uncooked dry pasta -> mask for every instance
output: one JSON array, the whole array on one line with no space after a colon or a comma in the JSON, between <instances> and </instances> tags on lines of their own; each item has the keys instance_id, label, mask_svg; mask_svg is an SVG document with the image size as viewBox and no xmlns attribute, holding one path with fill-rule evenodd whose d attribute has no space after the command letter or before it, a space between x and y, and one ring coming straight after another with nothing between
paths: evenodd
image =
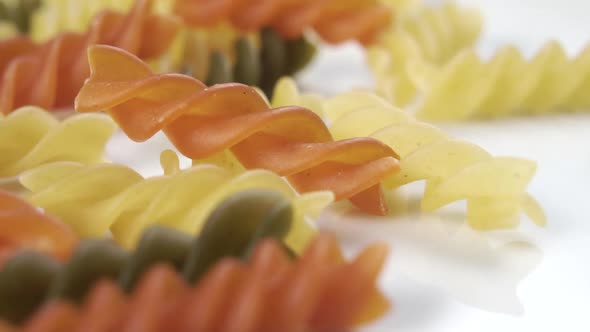
<instances>
[{"instance_id":1,"label":"uncooked dry pasta","mask_svg":"<svg viewBox=\"0 0 590 332\"><path fill-rule=\"evenodd\" d=\"M191 234L199 234L208 216L221 201L234 193L249 189L266 189L278 191L290 199L294 207L294 225L286 242L295 250L301 250L316 231L305 217L317 217L324 207L333 201L333 195L329 192L316 192L299 195L279 176L265 170L255 170L234 174L223 168L211 165L200 165L184 170L179 170L177 154L168 150L162 153L161 161L165 176L146 178L126 166L114 164L100 164L89 166L76 163L59 163L49 164L25 173L20 179L23 186L31 192L28 198L34 204L59 217L83 237L103 236L109 229L117 241L126 247L134 247L144 229L153 224L166 225Z\"/></svg>"},{"instance_id":2,"label":"uncooked dry pasta","mask_svg":"<svg viewBox=\"0 0 590 332\"><path fill-rule=\"evenodd\" d=\"M36 305L25 307L13 321L25 321L22 326L25 331L64 329L76 331L102 327L112 331L193 331L198 332L219 331L244 332L267 331L340 331L379 318L390 306L376 286L376 280L387 253L387 247L378 244L370 246L349 262L345 261L336 240L329 236L320 236L307 249L303 256L293 261L289 259L276 241L266 239L256 246L251 258L244 262L231 258L221 259L191 286L168 265L156 265L143 275L131 293L127 295L111 280L104 280L94 285L81 305L61 300L49 302L35 311ZM37 279L37 292L47 289L48 281L55 273L55 267L45 263L44 273L26 279Z\"/></svg>"},{"instance_id":3,"label":"uncooked dry pasta","mask_svg":"<svg viewBox=\"0 0 590 332\"><path fill-rule=\"evenodd\" d=\"M4 117L0 116L0 177L5 178L17 176L27 170L49 163L57 161L71 161L86 164L102 162L106 144L116 130L116 124L108 117L92 115L74 116L60 122L51 114L39 108L30 106L21 108Z\"/></svg>"},{"instance_id":4,"label":"uncooked dry pasta","mask_svg":"<svg viewBox=\"0 0 590 332\"><path fill-rule=\"evenodd\" d=\"M361 137L338 141L334 141L322 120L314 113L300 106L293 106L271 109L265 99L252 87L236 83L221 84L210 87L189 76L170 74L157 75L142 61L128 52L108 46L98 45L89 48L89 56L92 67L92 74L76 98L76 111L81 112L107 112L115 119L126 134L135 141L146 141L161 129L182 154L194 160L214 159L227 165L235 165L249 169L267 169L287 178L299 192L328 190L333 191L337 200L348 199L365 211L374 214L385 214L387 209L380 186L380 180L399 170L395 152L389 147L374 139ZM142 112L133 111L140 108Z\"/></svg>"},{"instance_id":5,"label":"uncooked dry pasta","mask_svg":"<svg viewBox=\"0 0 590 332\"><path fill-rule=\"evenodd\" d=\"M478 39L482 26L482 18L478 11L470 8L464 8L450 1L438 7L421 7L400 17L396 23L379 38L379 42L374 44L368 51L368 59L377 81L377 90L398 106L405 106L415 99L420 90L408 73L408 63L415 61L420 61L437 66L441 66L445 64L459 52L464 49L472 47Z\"/></svg>"},{"instance_id":6,"label":"uncooked dry pasta","mask_svg":"<svg viewBox=\"0 0 590 332\"><path fill-rule=\"evenodd\" d=\"M427 180L421 208L425 211L434 211L452 202L465 199L467 203L467 220L472 227L479 229L493 229L514 227L519 223L521 212L526 213L537 225L544 225L546 221L543 211L532 197L527 193L526 189L536 170L536 164L532 161L520 158L506 157L495 157L476 145L453 138L434 126L418 121L410 114L394 107L390 103L374 94L366 92L355 92L340 95L325 101L320 110L330 124L330 130L336 140L350 137L369 136L378 139L393 148L400 156L401 171L384 180L384 186L391 189L416 181ZM285 100L297 99L298 92L290 87L287 92L293 96Z\"/></svg>"},{"instance_id":7,"label":"uncooked dry pasta","mask_svg":"<svg viewBox=\"0 0 590 332\"><path fill-rule=\"evenodd\" d=\"M586 48L573 58L569 58L562 46L557 42L549 42L536 54L530 59L526 59L516 47L509 46L501 48L490 60L482 60L474 50L466 50L457 55L446 65L439 68L420 62L412 63L408 71L422 95L421 100L417 107L417 116L430 120L461 120L473 118L483 118L498 117L516 114L539 114L553 111L568 110L581 110L590 108L590 98L587 92L590 88L590 46Z\"/></svg>"}]
</instances>

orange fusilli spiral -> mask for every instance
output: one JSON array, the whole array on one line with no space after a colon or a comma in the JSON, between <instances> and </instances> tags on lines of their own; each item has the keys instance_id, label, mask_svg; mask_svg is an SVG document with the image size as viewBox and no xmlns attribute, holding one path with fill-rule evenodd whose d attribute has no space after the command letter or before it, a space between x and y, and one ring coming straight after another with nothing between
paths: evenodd
<instances>
[{"instance_id":1,"label":"orange fusilli spiral","mask_svg":"<svg viewBox=\"0 0 590 332\"><path fill-rule=\"evenodd\" d=\"M107 111L130 138L136 141L145 141L162 129L183 155L196 160L211 157L228 149L246 169L268 169L282 176L286 176L299 192L326 190L333 191L337 199L348 199L365 211L376 214L385 214L387 210L380 183L383 179L399 170L397 155L390 147L374 139L368 138L354 138L335 142L322 119L310 110L297 106L293 106L271 109L267 102L255 89L245 85L232 83L216 85L208 88L201 82L191 77L177 74L154 75L146 64L128 52L110 46L98 45L88 49L91 74L76 99L75 107L78 112Z\"/></svg>"},{"instance_id":2,"label":"orange fusilli spiral","mask_svg":"<svg viewBox=\"0 0 590 332\"><path fill-rule=\"evenodd\" d=\"M219 262L193 287L186 284L177 272L165 265L158 265L146 273L131 295L127 296L110 281L100 282L88 295L84 304L80 307L64 302L52 302L43 307L24 324L23 330L32 332L59 331L65 332L84 331L144 331L239 332L342 331L379 317L389 308L389 304L376 287L376 280L388 252L384 245L374 245L367 248L351 262L345 262L337 242L330 236L321 236L313 242L304 255L295 261L290 261L279 244L270 239L260 242L248 264L229 257Z\"/></svg>"},{"instance_id":3,"label":"orange fusilli spiral","mask_svg":"<svg viewBox=\"0 0 590 332\"><path fill-rule=\"evenodd\" d=\"M228 0L211 1L207 0L176 0L175 7L175 12L191 25L200 27L213 25L225 21L229 21L239 29L249 31L257 31L266 27L271 27L275 29L285 38L299 38L307 28L313 29L326 41L330 43L338 43L348 40L357 40L364 44L371 43L381 31L390 24L392 17L391 10L377 1L371 0Z\"/></svg>"},{"instance_id":4,"label":"orange fusilli spiral","mask_svg":"<svg viewBox=\"0 0 590 332\"><path fill-rule=\"evenodd\" d=\"M0 42L0 113L8 113L23 105L35 105L49 110L63 108L71 108L76 94L89 74L86 52L88 46L95 44L107 44L117 46L135 54L144 59L153 58L163 53L172 42L179 28L179 22L174 18L155 15L150 13L151 0L138 0L132 11L126 15L111 11L104 11L96 16L90 28L85 34L65 33L43 44L36 44L26 37L20 37Z\"/></svg>"},{"instance_id":5,"label":"orange fusilli spiral","mask_svg":"<svg viewBox=\"0 0 590 332\"><path fill-rule=\"evenodd\" d=\"M67 226L51 216L44 214L28 203L21 198L10 193L0 190L0 265L18 251L22 249L30 249L50 254L55 257L61 259L67 258L77 243L78 239L74 232Z\"/></svg>"}]
</instances>

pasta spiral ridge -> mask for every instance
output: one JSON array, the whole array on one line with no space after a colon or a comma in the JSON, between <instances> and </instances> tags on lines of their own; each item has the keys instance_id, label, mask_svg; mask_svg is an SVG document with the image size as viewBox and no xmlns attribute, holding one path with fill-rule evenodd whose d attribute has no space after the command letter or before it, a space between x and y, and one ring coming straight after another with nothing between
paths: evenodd
<instances>
[{"instance_id":1,"label":"pasta spiral ridge","mask_svg":"<svg viewBox=\"0 0 590 332\"><path fill-rule=\"evenodd\" d=\"M472 50L466 50L458 55L446 65L440 68L432 68L428 64L418 62L410 64L409 73L422 95L421 103L417 107L417 116L425 119L444 121L507 116L521 113L530 114L539 114L553 111L586 109L590 107L590 98L587 92L590 88L590 47L587 47L574 58L569 58L562 46L554 41L548 43L534 56L528 61L517 48L510 46L502 48L488 61L483 60Z\"/></svg>"},{"instance_id":2,"label":"pasta spiral ridge","mask_svg":"<svg viewBox=\"0 0 590 332\"><path fill-rule=\"evenodd\" d=\"M178 156L168 149L161 156L161 163L164 170L164 176L145 178L126 166L114 164L99 164L90 166L74 163L53 163L31 170L20 177L21 184L30 191L29 200L34 204L59 217L83 237L103 236L109 229L117 242L126 247L134 247L145 228L156 223L192 234L198 234L205 224L206 219L222 200L237 192L249 189L266 189L280 192L291 201L294 207L294 224L287 241L292 248L299 251L315 233L315 229L306 218L315 218L334 199L331 192L314 192L302 195L296 194L286 181L277 175L266 170L254 170L236 174L215 165L199 165L181 171L178 166Z\"/></svg>"},{"instance_id":3,"label":"pasta spiral ridge","mask_svg":"<svg viewBox=\"0 0 590 332\"><path fill-rule=\"evenodd\" d=\"M414 82L409 75L407 65L414 61L421 61L437 66L443 66L461 51L473 47L482 31L482 18L480 12L474 9L461 7L452 2L448 2L438 7L422 7L401 17L396 25L382 34L378 42L371 46L368 52L368 61L377 80L377 90L397 105L404 106L413 101L419 91Z\"/></svg>"},{"instance_id":4,"label":"pasta spiral ridge","mask_svg":"<svg viewBox=\"0 0 590 332\"><path fill-rule=\"evenodd\" d=\"M354 92L327 99L321 106L321 111L331 124L330 129L335 139L343 139L348 137L365 136L373 137L383 142L399 153L401 171L383 181L386 188L396 188L415 181L426 180L426 186L422 201L422 210L430 212L456 201L467 200L467 220L471 226L477 229L494 229L514 227L518 224L521 212L527 214L532 221L541 226L546 224L546 219L540 205L525 191L536 170L536 164L530 160L508 157L494 157L482 148L470 143L452 138L434 126L421 122L402 110L395 108L387 101L371 93ZM291 89L292 98L297 98L298 91Z\"/></svg>"},{"instance_id":5,"label":"pasta spiral ridge","mask_svg":"<svg viewBox=\"0 0 590 332\"><path fill-rule=\"evenodd\" d=\"M334 141L322 120L314 113L301 107L294 106L272 109L254 88L239 84L222 84L207 88L203 83L190 77L176 74L154 75L148 67L136 57L119 49L107 46L95 46L88 50L92 72L76 99L76 111L81 112L107 111L130 138L136 141L144 141L162 129L182 154L194 160L205 158L231 151L233 157L247 169L261 168L270 170L282 176L286 176L299 192L326 190L333 191L337 200L348 199L367 212L375 214L385 214L387 210L380 186L381 180L399 170L396 153L389 147L376 140L368 138L356 138L340 141Z\"/></svg>"},{"instance_id":6,"label":"pasta spiral ridge","mask_svg":"<svg viewBox=\"0 0 590 332\"><path fill-rule=\"evenodd\" d=\"M331 236L320 236L309 247L301 258L291 261L276 241L266 239L259 243L247 263L228 257L218 262L193 286L187 285L169 265L158 265L150 269L141 279L134 291L129 295L124 294L112 281L104 280L94 286L82 305L74 305L65 301L50 302L28 318L23 325L25 331L42 331L60 326L64 332L84 330L96 327L106 328L110 331L193 331L197 332L216 331L248 332L271 331L334 331L347 330L354 326L377 318L387 310L389 305L375 286L376 279L388 250L382 245L371 245L350 262L345 262L336 241Z\"/></svg>"},{"instance_id":7,"label":"pasta spiral ridge","mask_svg":"<svg viewBox=\"0 0 590 332\"><path fill-rule=\"evenodd\" d=\"M37 41L45 41L65 31L72 32L82 32L86 31L94 16L103 10L107 9L122 12L128 12L133 6L136 0L94 0L90 1L68 0L41 0L41 7L33 13L30 33L32 38ZM156 0L154 3L154 12L161 14L171 14L172 0Z\"/></svg>"},{"instance_id":8,"label":"pasta spiral ridge","mask_svg":"<svg viewBox=\"0 0 590 332\"><path fill-rule=\"evenodd\" d=\"M18 196L5 191L0 190L0 265L3 265L6 260L22 249L28 249L46 253L62 260L68 258L72 250L77 243L77 238L72 230L55 218L41 212Z\"/></svg>"},{"instance_id":9,"label":"pasta spiral ridge","mask_svg":"<svg viewBox=\"0 0 590 332\"><path fill-rule=\"evenodd\" d=\"M74 116L60 122L51 114L37 107L27 106L17 110L5 117L0 116L0 173L0 178L4 178L17 176L23 172L41 165L57 161L69 161L90 164L100 162L103 157L106 144L117 128L115 124L108 116L99 116L91 114Z\"/></svg>"},{"instance_id":10,"label":"pasta spiral ridge","mask_svg":"<svg viewBox=\"0 0 590 332\"><path fill-rule=\"evenodd\" d=\"M238 29L249 31L259 31L264 28L271 27L284 37L288 39L301 37L307 28L311 28L324 40L330 43L338 43L350 40L357 40L364 44L372 43L380 32L391 23L392 13L388 7L380 4L376 1L354 0L336 0L320 1L308 0L302 1L280 0L265 0L261 1L245 0L236 1L224 0L212 2L207 0L176 0L174 11L189 25L198 27L211 26L224 21L229 21Z\"/></svg>"},{"instance_id":11,"label":"pasta spiral ridge","mask_svg":"<svg viewBox=\"0 0 590 332\"><path fill-rule=\"evenodd\" d=\"M279 78L286 75L293 75L305 67L315 56L316 48L305 36L291 40L285 40L272 29L264 29L255 36L236 36L229 50L211 48L205 39L198 33L187 32L184 44L184 72L211 85L232 82L261 87L265 94L270 95L274 86Z\"/></svg>"},{"instance_id":12,"label":"pasta spiral ridge","mask_svg":"<svg viewBox=\"0 0 590 332\"><path fill-rule=\"evenodd\" d=\"M115 45L136 54L142 58L153 58L165 52L178 30L180 24L173 18L150 14L151 0L139 0L132 11L126 15L110 11L104 11L96 17L88 31L83 34L65 33L43 44L35 44L29 38L19 37L0 42L0 113L8 113L21 106L34 105L50 110L62 108L71 108L75 96L89 74L86 51L89 45L98 44L106 44Z\"/></svg>"},{"instance_id":13,"label":"pasta spiral ridge","mask_svg":"<svg viewBox=\"0 0 590 332\"><path fill-rule=\"evenodd\" d=\"M116 279L121 288L128 292L133 290L143 274L155 264L164 263L173 265L190 284L197 281L218 261L226 257L235 257L245 259L251 256L258 242L266 238L273 238L279 241L287 253L292 254L282 242L292 226L292 206L281 194L273 191L250 190L240 192L223 201L209 217L202 233L196 238L188 234L164 227L154 226L145 231L137 247L131 252L126 251L108 239L95 239L83 241L79 244L68 261L61 265L50 257L29 251L23 251L13 256L0 271L0 312L0 316L15 321L20 320L42 303L56 299L66 299L73 302L81 302L96 282L104 278Z\"/></svg>"}]
</instances>

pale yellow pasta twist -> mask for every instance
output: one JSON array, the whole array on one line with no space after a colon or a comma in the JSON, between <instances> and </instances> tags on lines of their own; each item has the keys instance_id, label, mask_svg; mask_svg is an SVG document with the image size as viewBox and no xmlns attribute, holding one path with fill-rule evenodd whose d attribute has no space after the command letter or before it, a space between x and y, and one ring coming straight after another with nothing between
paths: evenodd
<instances>
[{"instance_id":1,"label":"pale yellow pasta twist","mask_svg":"<svg viewBox=\"0 0 590 332\"><path fill-rule=\"evenodd\" d=\"M199 165L180 171L177 154L168 150L162 153L161 160L164 176L145 178L129 167L115 164L100 164L89 166L78 163L66 162L48 164L23 174L20 179L23 186L32 193L27 197L34 204L59 217L83 237L103 236L108 230L121 245L129 248L134 247L144 230L151 225L156 223L194 234L198 233L209 215L221 201L236 192L251 189L267 189L280 192L293 201L295 223L286 241L296 251L302 250L315 233L315 227L305 218L318 216L322 209L333 201L333 194L329 192L316 192L298 195L282 177L265 170L252 170L235 175L220 167L212 165Z\"/></svg>"},{"instance_id":2,"label":"pale yellow pasta twist","mask_svg":"<svg viewBox=\"0 0 590 332\"><path fill-rule=\"evenodd\" d=\"M530 59L526 59L515 47L508 46L501 49L489 60L481 60L473 50L466 50L457 55L449 64L439 68L417 61L409 65L408 72L423 96L417 107L417 116L424 119L438 121L498 117L519 113L538 114L552 111L590 109L590 45L573 58L569 58L559 42L552 41L548 43L535 55Z\"/></svg>"},{"instance_id":3,"label":"pale yellow pasta twist","mask_svg":"<svg viewBox=\"0 0 590 332\"><path fill-rule=\"evenodd\" d=\"M374 94L367 92L354 92L337 96L325 101L318 112L323 112L335 139L370 136L379 140L392 147L401 157L401 171L384 182L384 186L390 189L396 188L415 181L426 180L426 186L421 205L424 211L434 211L453 202L466 199L467 203L467 219L470 225L477 229L494 229L514 227L519 223L521 211L525 213L538 225L547 224L544 214L538 203L525 191L536 170L536 163L521 158L503 157L494 157L483 149L473 144L452 138L436 127L416 120L412 115L394 107L390 103ZM281 98L285 100L296 100L301 97L296 90L289 89L281 92L292 96ZM278 104L280 100L272 100Z\"/></svg>"},{"instance_id":4,"label":"pale yellow pasta twist","mask_svg":"<svg viewBox=\"0 0 590 332\"><path fill-rule=\"evenodd\" d=\"M398 18L397 23L388 31L384 33L379 42L368 51L368 59L377 81L378 91L399 106L404 106L411 102L418 92L413 81L409 78L406 69L409 62L418 60L437 65L443 65L461 50L472 47L479 37L482 27L482 19L480 14L477 10L461 7L449 1L440 7L423 7L417 10L408 12Z\"/></svg>"},{"instance_id":5,"label":"pale yellow pasta twist","mask_svg":"<svg viewBox=\"0 0 590 332\"><path fill-rule=\"evenodd\" d=\"M117 128L115 124L108 116L93 114L73 116L61 122L51 114L39 108L27 106L19 109L5 117L0 116L0 178L14 177L27 170L48 163L58 161L73 161L85 164L97 163L102 161L106 144Z\"/></svg>"}]
</instances>

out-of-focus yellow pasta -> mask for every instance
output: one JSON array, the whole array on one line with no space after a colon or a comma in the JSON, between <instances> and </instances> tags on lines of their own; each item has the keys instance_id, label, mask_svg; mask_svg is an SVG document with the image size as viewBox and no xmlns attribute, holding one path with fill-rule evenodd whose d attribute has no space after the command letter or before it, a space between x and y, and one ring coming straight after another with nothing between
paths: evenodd
<instances>
[{"instance_id":1,"label":"out-of-focus yellow pasta","mask_svg":"<svg viewBox=\"0 0 590 332\"><path fill-rule=\"evenodd\" d=\"M294 80L284 77L279 80L275 86L272 99L270 102L271 107L274 108L289 105L298 105L309 109L323 117L323 99L321 96L314 94L301 94Z\"/></svg>"},{"instance_id":2,"label":"out-of-focus yellow pasta","mask_svg":"<svg viewBox=\"0 0 590 332\"><path fill-rule=\"evenodd\" d=\"M73 161L88 164L96 163L102 161L106 144L117 128L115 123L107 116L93 114L73 116L61 122L49 113L39 108L28 106L19 109L5 117L0 116L0 178L14 177L27 170L48 163L58 161Z\"/></svg>"},{"instance_id":3,"label":"out-of-focus yellow pasta","mask_svg":"<svg viewBox=\"0 0 590 332\"><path fill-rule=\"evenodd\" d=\"M408 71L422 95L422 100L417 106L417 116L424 119L440 121L498 117L521 113L536 114L562 110L590 109L590 45L573 58L569 58L560 44L554 41L546 44L532 59L528 60L514 47L509 46L501 49L488 61L480 59L473 50L466 50L457 55L448 65L438 68L419 62L411 64Z\"/></svg>"},{"instance_id":4,"label":"out-of-focus yellow pasta","mask_svg":"<svg viewBox=\"0 0 590 332\"><path fill-rule=\"evenodd\" d=\"M372 68L377 81L378 91L397 105L404 106L411 102L418 92L413 81L408 75L407 64L412 61L421 61L438 66L446 63L461 50L472 47L479 37L482 27L482 19L480 14L477 10L461 7L449 1L440 7L422 7L418 10L411 11L399 16L397 22L389 31L385 32L378 43L369 49L368 60Z\"/></svg>"},{"instance_id":5,"label":"out-of-focus yellow pasta","mask_svg":"<svg viewBox=\"0 0 590 332\"><path fill-rule=\"evenodd\" d=\"M377 139L392 147L400 156L401 171L384 181L384 186L390 189L396 188L415 181L427 180L421 208L425 211L434 211L453 202L466 199L467 203L467 219L470 225L477 229L494 229L514 227L519 223L521 213L525 213L538 225L547 224L544 214L538 203L525 191L536 170L536 164L530 160L508 157L495 157L476 145L452 138L436 127L416 120L412 115L394 107L390 103L374 94L367 92L354 92L337 96L325 101L322 109L335 139L369 136Z\"/></svg>"},{"instance_id":6,"label":"out-of-focus yellow pasta","mask_svg":"<svg viewBox=\"0 0 590 332\"><path fill-rule=\"evenodd\" d=\"M23 186L31 192L29 198L32 203L59 217L83 237L103 236L109 229L117 241L125 247L134 247L143 231L149 226L157 223L196 235L212 210L224 199L234 193L250 189L268 189L280 192L293 201L295 223L286 241L296 251L302 250L315 233L315 229L306 218L317 216L334 198L332 192L316 192L298 195L283 178L271 172L263 170L248 171L234 175L220 167L212 165L198 165L185 170L179 170L177 155L168 149L161 154L161 162L165 175L146 179L129 167L113 164L101 164L90 166L69 162L48 164L23 174L20 179Z\"/></svg>"}]
</instances>

